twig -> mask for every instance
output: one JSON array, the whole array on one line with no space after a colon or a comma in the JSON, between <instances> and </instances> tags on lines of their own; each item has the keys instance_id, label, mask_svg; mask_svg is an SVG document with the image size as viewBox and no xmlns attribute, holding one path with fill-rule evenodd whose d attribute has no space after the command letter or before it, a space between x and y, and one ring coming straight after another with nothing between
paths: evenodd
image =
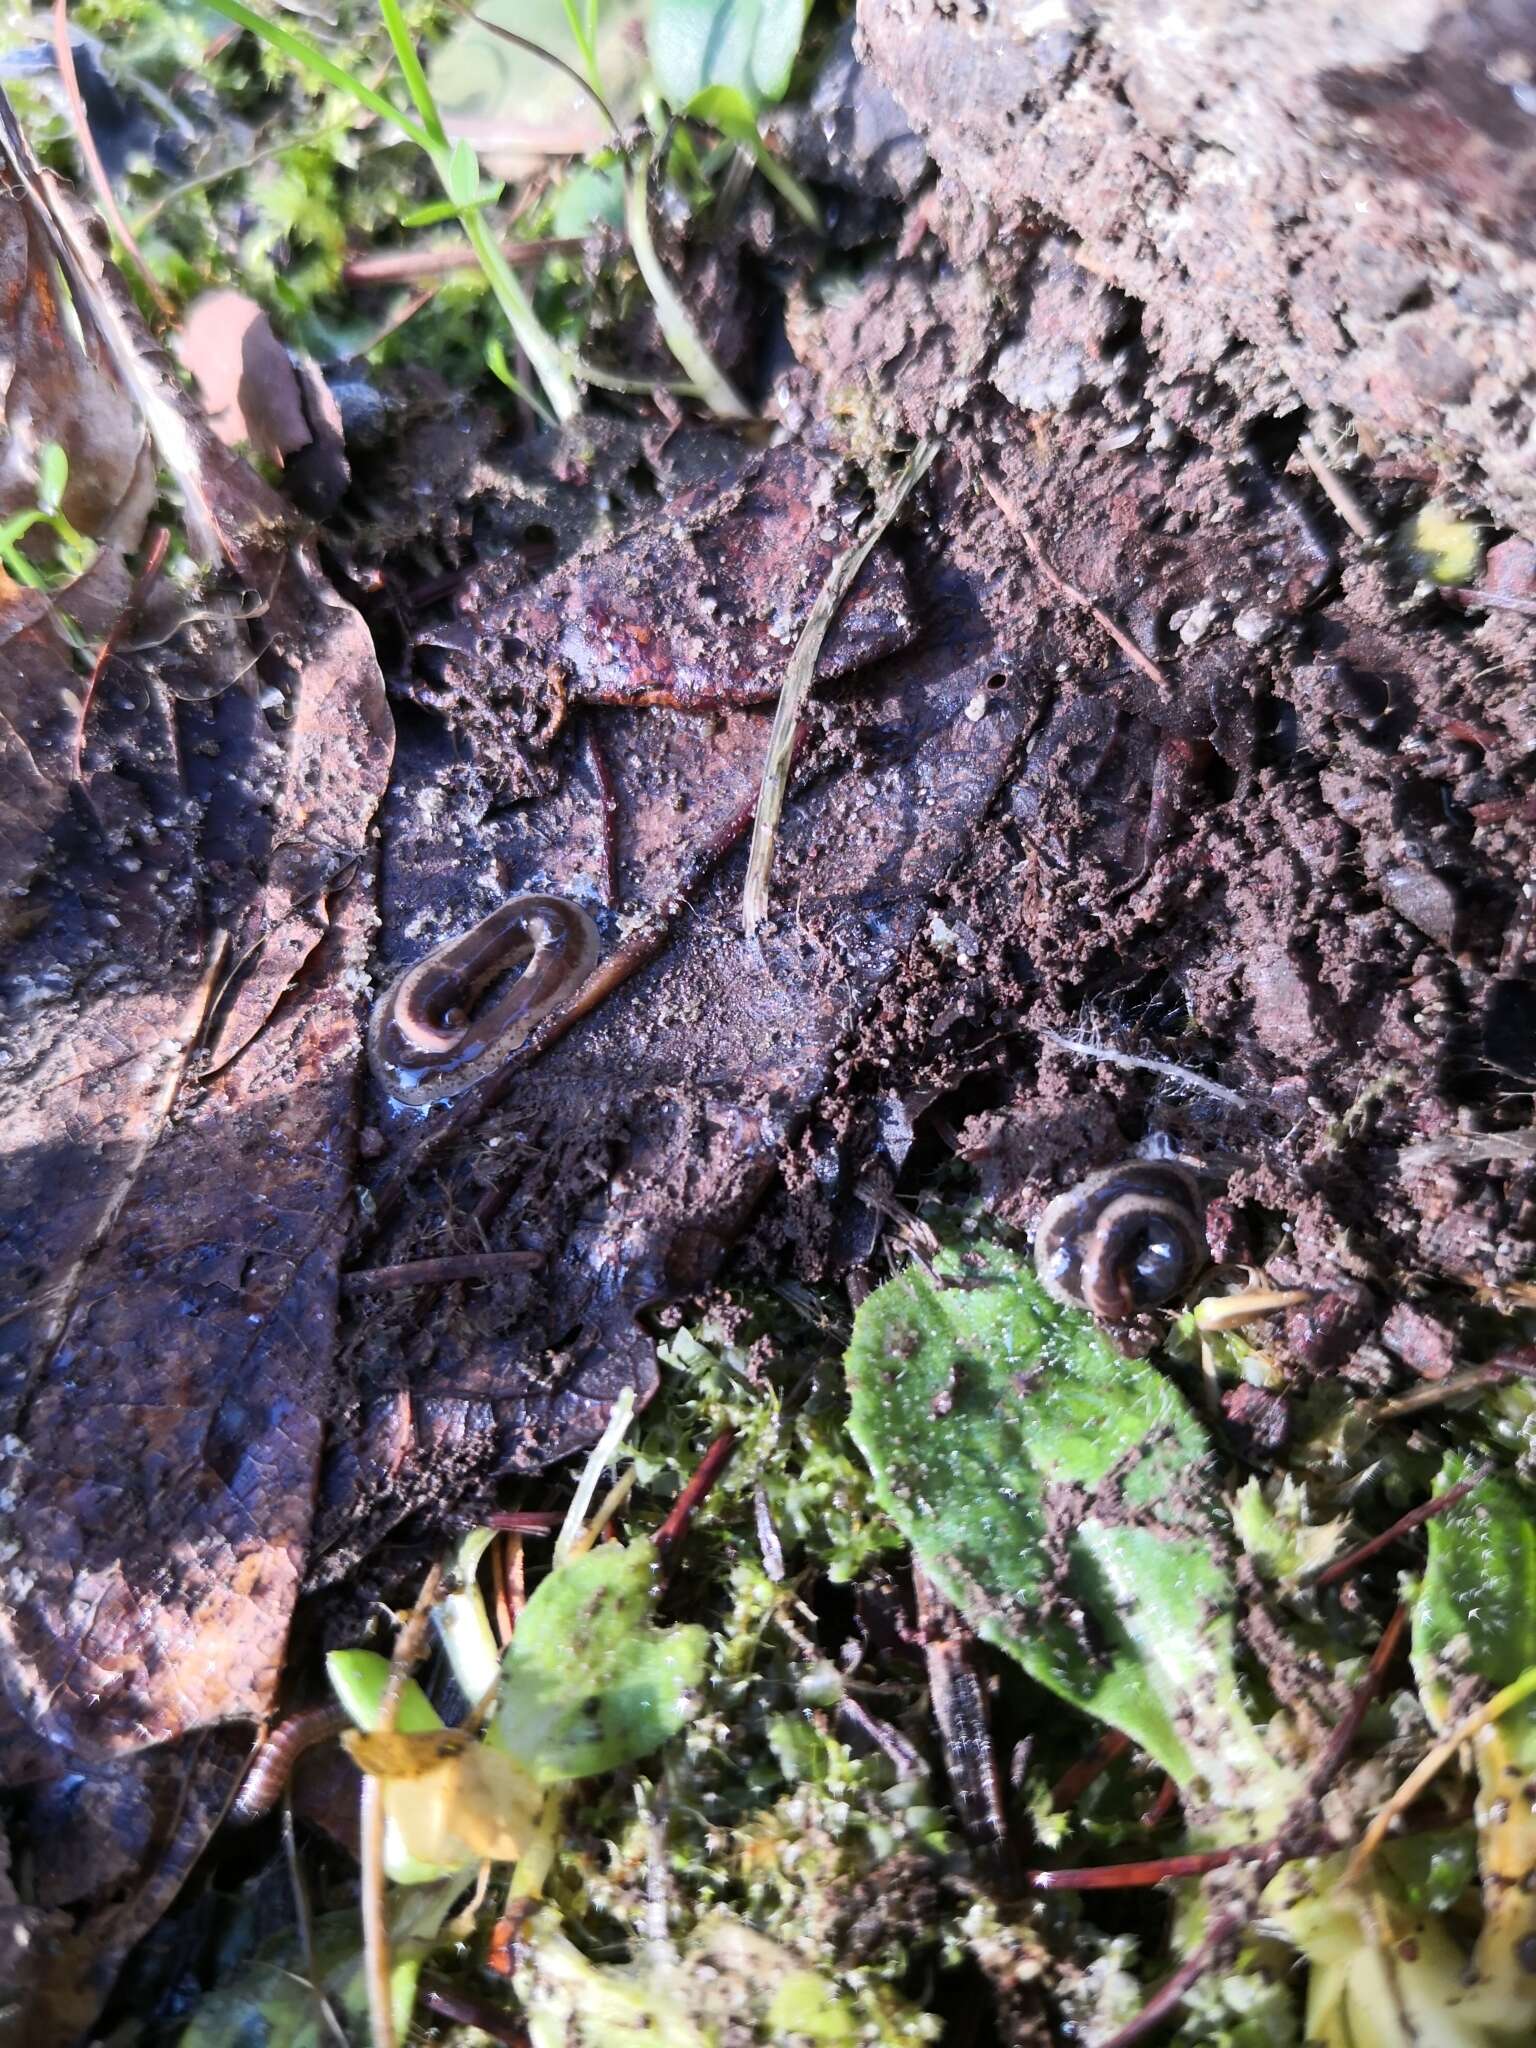
<instances>
[{"instance_id":1,"label":"twig","mask_svg":"<svg viewBox=\"0 0 1536 2048\"><path fill-rule=\"evenodd\" d=\"M1463 1500L1488 1476L1488 1466L1483 1466L1475 1473L1437 1497L1404 1514L1386 1530L1335 1561L1310 1580L1302 1582L1318 1589L1329 1587L1351 1576L1365 1563L1398 1540Z\"/></svg>"},{"instance_id":2,"label":"twig","mask_svg":"<svg viewBox=\"0 0 1536 2048\"><path fill-rule=\"evenodd\" d=\"M425 1258L393 1265L350 1271L341 1276L342 1291L350 1295L366 1295L462 1281L492 1280L508 1273L525 1271L543 1264L543 1253L512 1250Z\"/></svg>"},{"instance_id":3,"label":"twig","mask_svg":"<svg viewBox=\"0 0 1536 2048\"><path fill-rule=\"evenodd\" d=\"M477 258L465 245L446 245L427 248L365 253L348 258L341 268L342 283L354 287L407 283L477 268ZM579 253L584 245L579 237L559 237L528 240L507 239L501 249L508 263L518 267L538 265L552 254Z\"/></svg>"},{"instance_id":4,"label":"twig","mask_svg":"<svg viewBox=\"0 0 1536 2048\"><path fill-rule=\"evenodd\" d=\"M1426 1755L1374 1817L1345 1869L1344 1883L1357 1884L1396 1816L1408 1808L1461 1746L1536 1691L1536 1666L1532 1666L1481 1706L1462 1718L1432 1746Z\"/></svg>"},{"instance_id":5,"label":"twig","mask_svg":"<svg viewBox=\"0 0 1536 2048\"><path fill-rule=\"evenodd\" d=\"M458 2026L469 2027L508 2048L528 2048L528 2032L512 2014L434 1978L422 1980L418 1994L421 2004L436 2016Z\"/></svg>"},{"instance_id":6,"label":"twig","mask_svg":"<svg viewBox=\"0 0 1536 2048\"><path fill-rule=\"evenodd\" d=\"M170 537L169 528L156 528L151 538L144 564L134 582L126 603L113 622L96 657L80 708L75 737L73 771L76 781L83 780L83 762L87 723L93 700L101 679L131 624L137 617L164 564Z\"/></svg>"},{"instance_id":7,"label":"twig","mask_svg":"<svg viewBox=\"0 0 1536 2048\"><path fill-rule=\"evenodd\" d=\"M1126 656L1166 696L1171 696L1171 686L1163 671L1112 618L1107 612L1083 592L1062 578L1046 558L1021 507L1003 491L990 474L983 472L981 481L1001 512L1018 533L1039 572L1059 596L1090 615Z\"/></svg>"},{"instance_id":8,"label":"twig","mask_svg":"<svg viewBox=\"0 0 1536 2048\"><path fill-rule=\"evenodd\" d=\"M836 560L819 592L786 667L771 731L755 818L742 904L743 926L749 941L768 916L768 888L779 822L790 779L798 727L814 681L817 662L825 637L868 557L938 453L939 443L931 439L920 442L879 498L861 536Z\"/></svg>"},{"instance_id":9,"label":"twig","mask_svg":"<svg viewBox=\"0 0 1536 2048\"><path fill-rule=\"evenodd\" d=\"M1466 1394L1503 1386L1518 1378L1536 1379L1536 1347L1523 1347L1522 1353L1504 1354L1479 1366L1449 1375L1402 1396L1373 1405L1369 1411L1373 1422L1396 1420L1438 1406Z\"/></svg>"},{"instance_id":10,"label":"twig","mask_svg":"<svg viewBox=\"0 0 1536 2048\"><path fill-rule=\"evenodd\" d=\"M1338 515L1356 536L1368 547L1376 547L1379 539L1376 529L1353 492L1328 463L1312 434L1306 431L1299 440L1298 452Z\"/></svg>"},{"instance_id":11,"label":"twig","mask_svg":"<svg viewBox=\"0 0 1536 2048\"><path fill-rule=\"evenodd\" d=\"M394 2022L391 1961L384 1864L385 1842L385 1815L383 1803L383 1778L364 1772L361 1783L359 1843L361 1906L367 1998L372 2048L396 2048L397 2036Z\"/></svg>"},{"instance_id":12,"label":"twig","mask_svg":"<svg viewBox=\"0 0 1536 2048\"><path fill-rule=\"evenodd\" d=\"M711 1443L652 1539L664 1569L670 1569L695 1512L707 1497L733 1454L737 1439L735 1428L727 1427Z\"/></svg>"},{"instance_id":13,"label":"twig","mask_svg":"<svg viewBox=\"0 0 1536 2048\"><path fill-rule=\"evenodd\" d=\"M325 1990L316 1948L311 1904L298 1854L291 1799L283 1800L282 1827L283 1845L307 1983L313 1999L318 2022L339 2048L349 2048L349 2043Z\"/></svg>"},{"instance_id":14,"label":"twig","mask_svg":"<svg viewBox=\"0 0 1536 2048\"><path fill-rule=\"evenodd\" d=\"M68 22L68 0L55 0L53 15L53 40L56 61L75 137L96 195L97 203L118 244L133 265L161 318L169 324L174 318L174 309L161 291L120 210L93 135L78 80Z\"/></svg>"},{"instance_id":15,"label":"twig","mask_svg":"<svg viewBox=\"0 0 1536 2048\"><path fill-rule=\"evenodd\" d=\"M1189 1068L1155 1057L1133 1054L1086 1039L1073 1038L1042 1026L1037 1033L1040 1038L1073 1056L1126 1069L1152 1072L1200 1092L1231 1107L1246 1108L1254 1105L1255 1099L1210 1080Z\"/></svg>"},{"instance_id":16,"label":"twig","mask_svg":"<svg viewBox=\"0 0 1536 2048\"><path fill-rule=\"evenodd\" d=\"M1409 1611L1406 1604L1400 1603L1391 1617L1372 1655L1366 1674L1353 1692L1349 1706L1336 1727L1309 1781L1309 1794L1315 1801L1328 1790L1347 1758L1370 1706L1379 1694L1408 1625Z\"/></svg>"},{"instance_id":17,"label":"twig","mask_svg":"<svg viewBox=\"0 0 1536 2048\"><path fill-rule=\"evenodd\" d=\"M1141 1825L1148 1830L1155 1830L1166 1820L1178 1801L1178 1787L1172 1776L1165 1776L1152 1804L1141 1817Z\"/></svg>"},{"instance_id":18,"label":"twig","mask_svg":"<svg viewBox=\"0 0 1536 2048\"><path fill-rule=\"evenodd\" d=\"M601 813L601 842L603 861L605 897L609 908L616 908L619 900L619 866L617 836L618 802L609 768L590 716L584 727L585 748L598 794Z\"/></svg>"}]
</instances>

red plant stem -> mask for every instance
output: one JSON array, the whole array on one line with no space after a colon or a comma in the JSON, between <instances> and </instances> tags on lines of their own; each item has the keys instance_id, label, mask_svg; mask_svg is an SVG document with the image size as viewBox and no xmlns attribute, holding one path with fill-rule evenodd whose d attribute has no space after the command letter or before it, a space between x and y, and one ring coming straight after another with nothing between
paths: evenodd
<instances>
[{"instance_id":1,"label":"red plant stem","mask_svg":"<svg viewBox=\"0 0 1536 2048\"><path fill-rule=\"evenodd\" d=\"M467 1280L491 1280L509 1272L524 1271L543 1263L543 1255L535 1252L507 1251L436 1257L369 1269L358 1269L342 1274L342 1289L350 1295L386 1292Z\"/></svg>"},{"instance_id":2,"label":"red plant stem","mask_svg":"<svg viewBox=\"0 0 1536 2048\"><path fill-rule=\"evenodd\" d=\"M1148 1888L1164 1881L1199 1876L1235 1861L1255 1859L1267 1852L1267 1845L1239 1846L1205 1852L1181 1854L1126 1863L1055 1870L1039 1869L1024 1872L1022 1881L1028 1889L1040 1891L1083 1891Z\"/></svg>"},{"instance_id":3,"label":"red plant stem","mask_svg":"<svg viewBox=\"0 0 1536 2048\"><path fill-rule=\"evenodd\" d=\"M1178 1788L1172 1777L1165 1777L1161 1787L1152 1804L1142 1818L1142 1825L1150 1830L1160 1826L1172 1811L1178 1799Z\"/></svg>"},{"instance_id":4,"label":"red plant stem","mask_svg":"<svg viewBox=\"0 0 1536 2048\"><path fill-rule=\"evenodd\" d=\"M1357 1736L1367 1710L1379 1694L1407 1627L1408 1610L1405 1604L1399 1604L1389 1621L1373 1653L1367 1672L1355 1690L1350 1702L1309 1780L1308 1791L1314 1801L1320 1799L1342 1767Z\"/></svg>"},{"instance_id":5,"label":"red plant stem","mask_svg":"<svg viewBox=\"0 0 1536 2048\"><path fill-rule=\"evenodd\" d=\"M551 1533L560 1527L565 1517L561 1511L518 1510L492 1513L485 1518L485 1526L498 1530L525 1535Z\"/></svg>"},{"instance_id":6,"label":"red plant stem","mask_svg":"<svg viewBox=\"0 0 1536 2048\"><path fill-rule=\"evenodd\" d=\"M664 1566L670 1566L695 1512L707 1496L733 1453L737 1439L735 1429L727 1427L710 1445L692 1476L684 1486L670 1512L654 1534L653 1543Z\"/></svg>"},{"instance_id":7,"label":"red plant stem","mask_svg":"<svg viewBox=\"0 0 1536 2048\"><path fill-rule=\"evenodd\" d=\"M1439 1496L1404 1514L1386 1530L1331 1564L1310 1583L1321 1590L1351 1576L1365 1563L1403 1536L1443 1513L1467 1497L1487 1476L1487 1469L1483 1468Z\"/></svg>"},{"instance_id":8,"label":"red plant stem","mask_svg":"<svg viewBox=\"0 0 1536 2048\"><path fill-rule=\"evenodd\" d=\"M1103 1735L1089 1754L1067 1768L1050 1791L1050 1803L1056 1810L1068 1810L1077 1804L1091 1786L1111 1765L1129 1752L1133 1746L1129 1737L1112 1728Z\"/></svg>"}]
</instances>

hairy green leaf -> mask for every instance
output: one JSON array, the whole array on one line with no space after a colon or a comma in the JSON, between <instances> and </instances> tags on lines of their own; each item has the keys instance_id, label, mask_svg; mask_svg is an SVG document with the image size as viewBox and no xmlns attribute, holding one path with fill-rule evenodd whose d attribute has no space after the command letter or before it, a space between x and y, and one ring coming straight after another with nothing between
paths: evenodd
<instances>
[{"instance_id":1,"label":"hairy green leaf","mask_svg":"<svg viewBox=\"0 0 1536 2048\"><path fill-rule=\"evenodd\" d=\"M1177 1779L1193 1806L1221 1809L1224 1833L1275 1821L1293 1789L1265 1748L1237 1692L1229 1528L1212 1485L1205 1436L1178 1391L1148 1364L1121 1356L1088 1319L1051 1301L1023 1257L997 1244L940 1255L935 1281L914 1270L884 1285L860 1308L847 1361L852 1400L851 1432L874 1472L878 1493L929 1574L981 1635L1009 1653L1042 1685L1126 1732Z\"/></svg>"},{"instance_id":2,"label":"hairy green leaf","mask_svg":"<svg viewBox=\"0 0 1536 2048\"><path fill-rule=\"evenodd\" d=\"M557 1568L537 1587L522 1615L503 1661L502 1689L491 1738L545 1785L601 1773L645 1756L680 1730L693 1715L709 1640L700 1626L657 1627L652 1618L659 1576L654 1546L643 1539L627 1545L601 1544Z\"/></svg>"}]
</instances>

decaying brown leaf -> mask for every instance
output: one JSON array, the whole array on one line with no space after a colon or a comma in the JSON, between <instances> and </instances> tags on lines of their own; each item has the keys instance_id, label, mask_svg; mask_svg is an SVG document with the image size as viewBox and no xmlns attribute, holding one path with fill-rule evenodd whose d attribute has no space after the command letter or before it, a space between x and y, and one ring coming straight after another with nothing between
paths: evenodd
<instances>
[{"instance_id":1,"label":"decaying brown leaf","mask_svg":"<svg viewBox=\"0 0 1536 2048\"><path fill-rule=\"evenodd\" d=\"M24 494L37 449L52 438L71 451L71 518L116 566L116 584L0 593L1 878L10 931L5 987L6 1298L15 1305L0 1329L7 1518L0 1646L0 1774L40 1811L50 1782L143 1784L139 1752L270 1709L304 1559L326 1412L370 905L369 818L388 777L393 733L368 632L285 533L283 505L211 437L141 328L68 197L41 174L8 123L12 191L0 204L0 253L12 283L0 304L0 355L15 438L7 490ZM125 1947L158 1917L216 1820L231 1761L211 1750L212 1793L124 1831L113 1869L83 1854L66 1896L70 1934L16 1950L29 2040L69 2039L89 2023ZM154 629L110 636L132 583L157 461L178 480L191 541L210 562L203 596L157 592ZM163 1751L186 1793L188 1759Z\"/></svg>"}]
</instances>

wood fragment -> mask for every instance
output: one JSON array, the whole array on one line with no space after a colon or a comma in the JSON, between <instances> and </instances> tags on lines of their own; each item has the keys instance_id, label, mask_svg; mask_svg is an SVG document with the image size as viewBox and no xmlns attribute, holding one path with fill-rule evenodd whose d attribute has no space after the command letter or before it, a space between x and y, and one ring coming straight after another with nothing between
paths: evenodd
<instances>
[{"instance_id":1,"label":"wood fragment","mask_svg":"<svg viewBox=\"0 0 1536 2048\"><path fill-rule=\"evenodd\" d=\"M1536 1691L1536 1666L1532 1666L1482 1705L1462 1718L1440 1737L1374 1817L1346 1867L1342 1882L1346 1885L1357 1884L1395 1819L1412 1804L1460 1747Z\"/></svg>"},{"instance_id":2,"label":"wood fragment","mask_svg":"<svg viewBox=\"0 0 1536 2048\"><path fill-rule=\"evenodd\" d=\"M366 1295L462 1281L493 1280L509 1273L526 1271L543 1263L544 1254L517 1250L452 1255L409 1261L389 1266L353 1270L342 1275L341 1287L349 1295Z\"/></svg>"}]
</instances>

